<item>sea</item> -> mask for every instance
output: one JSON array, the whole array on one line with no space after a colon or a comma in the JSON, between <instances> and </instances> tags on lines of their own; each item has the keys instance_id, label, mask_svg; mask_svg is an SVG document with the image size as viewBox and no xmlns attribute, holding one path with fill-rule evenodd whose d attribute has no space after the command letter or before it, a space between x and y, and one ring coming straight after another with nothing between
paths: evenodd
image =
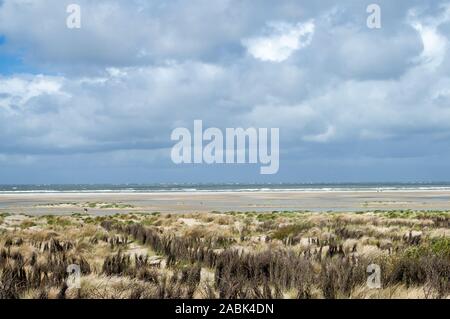
<instances>
[{"instance_id":1,"label":"sea","mask_svg":"<svg viewBox=\"0 0 450 319\"><path fill-rule=\"evenodd\" d=\"M450 190L450 182L442 182L424 183L419 183L267 183L263 184L251 183L235 183L217 184L213 183L185 184L169 183L147 184L52 184L0 185L0 194L17 193L135 193L200 192L284 192L296 191L300 192L317 191L330 192L337 191L341 192L344 191L402 191L425 190L441 190L445 191Z\"/></svg>"}]
</instances>

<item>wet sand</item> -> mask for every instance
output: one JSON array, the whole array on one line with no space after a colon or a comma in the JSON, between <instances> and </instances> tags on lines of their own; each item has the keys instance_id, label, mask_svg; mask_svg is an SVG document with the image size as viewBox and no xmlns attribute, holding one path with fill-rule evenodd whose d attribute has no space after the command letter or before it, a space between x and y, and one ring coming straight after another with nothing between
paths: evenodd
<instances>
[{"instance_id":1,"label":"wet sand","mask_svg":"<svg viewBox=\"0 0 450 319\"><path fill-rule=\"evenodd\" d=\"M329 211L340 211L344 212L403 209L426 210L450 210L450 191L434 190L409 190L407 191L309 191L297 191L281 192L270 191L252 192L194 192L172 193L16 193L0 194L0 212L19 213L33 215L56 214L69 214L83 212L83 205L96 202L132 205L132 208L89 208L89 213L101 215L112 214L119 212L165 212L178 213L224 211L290 211L303 210L324 212Z\"/></svg>"}]
</instances>

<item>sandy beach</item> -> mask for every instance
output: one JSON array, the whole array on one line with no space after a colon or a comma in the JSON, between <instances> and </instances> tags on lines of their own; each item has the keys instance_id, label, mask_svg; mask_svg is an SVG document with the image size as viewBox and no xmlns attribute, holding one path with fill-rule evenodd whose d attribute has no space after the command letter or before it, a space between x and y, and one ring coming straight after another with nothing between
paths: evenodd
<instances>
[{"instance_id":1,"label":"sandy beach","mask_svg":"<svg viewBox=\"0 0 450 319\"><path fill-rule=\"evenodd\" d=\"M426 210L450 210L450 191L442 190L404 190L400 191L270 191L248 192L204 192L124 193L8 193L0 194L0 212L19 213L34 215L55 214L70 214L83 211L84 207L88 206L89 212L94 214L105 215L128 211L186 213L192 212L229 211L287 211L305 210L318 212L335 211L344 212L403 209Z\"/></svg>"}]
</instances>

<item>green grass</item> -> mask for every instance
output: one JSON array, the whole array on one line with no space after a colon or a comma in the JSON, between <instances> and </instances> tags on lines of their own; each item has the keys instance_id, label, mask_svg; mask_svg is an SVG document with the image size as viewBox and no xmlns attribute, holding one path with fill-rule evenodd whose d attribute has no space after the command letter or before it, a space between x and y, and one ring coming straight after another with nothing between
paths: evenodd
<instances>
[{"instance_id":1,"label":"green grass","mask_svg":"<svg viewBox=\"0 0 450 319\"><path fill-rule=\"evenodd\" d=\"M47 207L45 206L53 207L65 205L76 206L78 206L78 203L74 202L61 202L57 203L52 203L38 204L34 206L41 207Z\"/></svg>"},{"instance_id":2,"label":"green grass","mask_svg":"<svg viewBox=\"0 0 450 319\"><path fill-rule=\"evenodd\" d=\"M434 218L439 217L449 218L450 216L449 212L443 211L435 211L431 210L423 211L403 210L399 210L385 211L375 210L374 213L377 214L381 215L387 218L397 219L411 219L415 218L420 219L430 219Z\"/></svg>"},{"instance_id":3,"label":"green grass","mask_svg":"<svg viewBox=\"0 0 450 319\"><path fill-rule=\"evenodd\" d=\"M257 216L257 220L260 221L274 220L278 217L274 214L258 214Z\"/></svg>"},{"instance_id":4,"label":"green grass","mask_svg":"<svg viewBox=\"0 0 450 319\"><path fill-rule=\"evenodd\" d=\"M430 242L419 245L420 246L409 247L405 250L404 255L409 258L416 259L423 257L427 257L432 255L436 255L444 257L450 258L450 238L446 237L440 238L433 238Z\"/></svg>"},{"instance_id":5,"label":"green grass","mask_svg":"<svg viewBox=\"0 0 450 319\"><path fill-rule=\"evenodd\" d=\"M90 208L109 209L127 209L134 208L134 206L129 204L117 203L111 203L93 202L88 202L83 206Z\"/></svg>"},{"instance_id":6,"label":"green grass","mask_svg":"<svg viewBox=\"0 0 450 319\"><path fill-rule=\"evenodd\" d=\"M31 227L36 226L36 223L35 223L31 221L25 220L27 221L20 222L22 223L18 226L22 229L26 229Z\"/></svg>"},{"instance_id":7,"label":"green grass","mask_svg":"<svg viewBox=\"0 0 450 319\"><path fill-rule=\"evenodd\" d=\"M392 219L397 218L401 218L406 219L415 217L416 213L410 210L396 210L394 211L390 211L382 213L381 214L388 218Z\"/></svg>"},{"instance_id":8,"label":"green grass","mask_svg":"<svg viewBox=\"0 0 450 319\"><path fill-rule=\"evenodd\" d=\"M450 258L450 238L448 237L443 237L441 238L435 238L431 240L431 251L435 254L445 256Z\"/></svg>"},{"instance_id":9,"label":"green grass","mask_svg":"<svg viewBox=\"0 0 450 319\"><path fill-rule=\"evenodd\" d=\"M94 224L95 222L95 220L93 218L89 217L86 218L82 221L87 224Z\"/></svg>"},{"instance_id":10,"label":"green grass","mask_svg":"<svg viewBox=\"0 0 450 319\"><path fill-rule=\"evenodd\" d=\"M301 223L297 223L295 224L282 227L276 230L272 236L273 238L282 240L290 236L294 236L299 234L313 227L312 223L307 222L303 222Z\"/></svg>"},{"instance_id":11,"label":"green grass","mask_svg":"<svg viewBox=\"0 0 450 319\"><path fill-rule=\"evenodd\" d=\"M67 218L63 217L56 217L52 215L48 215L44 217L47 219L47 223L48 225L65 227L73 225L72 221Z\"/></svg>"}]
</instances>

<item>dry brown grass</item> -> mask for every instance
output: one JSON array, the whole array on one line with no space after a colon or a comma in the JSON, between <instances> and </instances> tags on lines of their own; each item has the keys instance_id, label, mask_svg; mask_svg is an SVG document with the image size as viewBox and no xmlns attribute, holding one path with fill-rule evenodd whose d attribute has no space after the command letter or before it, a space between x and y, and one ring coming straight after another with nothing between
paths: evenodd
<instances>
[{"instance_id":1,"label":"dry brown grass","mask_svg":"<svg viewBox=\"0 0 450 319\"><path fill-rule=\"evenodd\" d=\"M3 225L7 224L0 234L0 298L252 298L448 298L450 291L450 214L445 212L406 212L348 213L260 213L160 214L117 214L113 216L95 217L86 215L33 217L21 216L3 217ZM366 284L367 277L366 267L373 262L381 266L382 289L369 289ZM69 264L82 265L81 289L70 288L65 284L68 276L66 269Z\"/></svg>"}]
</instances>

